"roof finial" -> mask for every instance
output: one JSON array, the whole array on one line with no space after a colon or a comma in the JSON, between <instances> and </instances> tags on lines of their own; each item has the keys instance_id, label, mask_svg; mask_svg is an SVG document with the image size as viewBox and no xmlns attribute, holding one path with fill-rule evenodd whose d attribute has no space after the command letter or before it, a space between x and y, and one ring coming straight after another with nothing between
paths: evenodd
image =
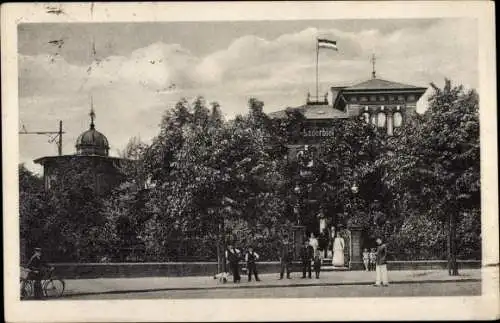
<instances>
[{"instance_id":1,"label":"roof finial","mask_svg":"<svg viewBox=\"0 0 500 323\"><path fill-rule=\"evenodd\" d=\"M92 94L90 98L91 102L90 104L91 106L90 112L89 114L91 118L91 122L90 127L92 129L94 129L95 125L94 124L95 114L93 106L93 97Z\"/></svg>"},{"instance_id":2,"label":"roof finial","mask_svg":"<svg viewBox=\"0 0 500 323\"><path fill-rule=\"evenodd\" d=\"M372 78L375 79L376 77L376 72L375 67L376 59L375 54L372 54L371 63L372 61Z\"/></svg>"}]
</instances>

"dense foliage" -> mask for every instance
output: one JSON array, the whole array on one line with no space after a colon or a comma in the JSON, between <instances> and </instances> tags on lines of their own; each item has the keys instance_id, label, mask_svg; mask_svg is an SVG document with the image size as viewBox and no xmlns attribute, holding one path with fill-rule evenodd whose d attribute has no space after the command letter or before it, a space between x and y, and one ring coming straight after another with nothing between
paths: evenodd
<instances>
[{"instance_id":1,"label":"dense foliage","mask_svg":"<svg viewBox=\"0 0 500 323\"><path fill-rule=\"evenodd\" d=\"M218 103L207 104L201 97L191 102L182 100L164 114L157 134L149 145L133 137L121 155L133 162L120 165L125 181L108 194L94 192L88 165L60 167L64 180L44 194L42 181L23 166L19 167L20 193L21 239L26 250L41 244L55 261L143 260L168 261L215 259L224 242L231 242L242 248L253 245L265 259L276 259L276 249L283 229L298 219L292 206L296 205L303 221L313 221L317 207L321 207L340 224L361 226L367 238L381 236L389 242L391 252L397 259L419 259L472 258L480 257L480 193L478 96L475 92L452 86L448 79L443 89L433 85L434 91L425 114L410 116L397 136L387 138L386 133L360 119L339 120L335 123L336 135L328 138L312 153L307 176L300 176L303 166L300 159L287 159L286 141L296 135L303 119L300 114L292 111L286 120L271 120L263 111L263 103L255 99L249 100L249 112L228 121L224 120ZM315 210L299 202L315 201Z\"/></svg>"}]
</instances>

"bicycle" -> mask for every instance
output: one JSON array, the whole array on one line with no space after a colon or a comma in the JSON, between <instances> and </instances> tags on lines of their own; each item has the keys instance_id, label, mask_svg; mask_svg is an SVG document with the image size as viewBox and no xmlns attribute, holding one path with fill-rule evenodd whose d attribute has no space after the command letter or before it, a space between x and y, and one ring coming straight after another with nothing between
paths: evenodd
<instances>
[{"instance_id":1,"label":"bicycle","mask_svg":"<svg viewBox=\"0 0 500 323\"><path fill-rule=\"evenodd\" d=\"M65 288L65 281L61 279L53 277L54 268L51 268L48 273L47 278L41 280L43 296L55 298L56 297L60 297L63 295ZM28 274L31 270L22 267L21 284L21 299L25 299L34 295L34 280L28 278L27 280Z\"/></svg>"}]
</instances>

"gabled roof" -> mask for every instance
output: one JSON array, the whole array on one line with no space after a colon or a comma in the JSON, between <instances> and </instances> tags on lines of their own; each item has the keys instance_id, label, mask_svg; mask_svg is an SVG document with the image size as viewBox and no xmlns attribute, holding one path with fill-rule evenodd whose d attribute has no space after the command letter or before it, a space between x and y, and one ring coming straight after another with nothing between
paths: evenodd
<instances>
[{"instance_id":1,"label":"gabled roof","mask_svg":"<svg viewBox=\"0 0 500 323\"><path fill-rule=\"evenodd\" d=\"M413 90L422 89L426 89L421 87L391 81L375 78L368 80L352 86L344 88L344 91L359 90L374 90L395 89L415 89Z\"/></svg>"}]
</instances>

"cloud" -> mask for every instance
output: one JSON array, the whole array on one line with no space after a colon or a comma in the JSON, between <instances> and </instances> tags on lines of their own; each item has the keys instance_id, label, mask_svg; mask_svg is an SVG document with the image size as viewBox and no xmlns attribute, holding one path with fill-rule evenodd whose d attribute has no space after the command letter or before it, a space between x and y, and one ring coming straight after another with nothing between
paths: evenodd
<instances>
[{"instance_id":1,"label":"cloud","mask_svg":"<svg viewBox=\"0 0 500 323\"><path fill-rule=\"evenodd\" d=\"M274 39L264 39L250 34L233 40L227 47L199 58L181 45L157 42L133 51L128 55L103 57L89 67L68 63L62 56L46 54L19 56L20 121L31 128L51 129L57 127L57 119L63 119L66 132L64 139L64 153L73 153L76 137L88 127L89 100L92 94L97 115L96 125L109 139L113 152L123 147L131 136L139 135L146 140L156 134L162 113L182 97L204 96L208 102L218 100L227 118L247 111L247 99L255 96L264 101L266 112L303 104L308 91L314 92L315 85L316 35L337 40L339 51L321 50L319 59L321 95L332 85L350 84L368 79L371 74L370 55L377 54L377 76L388 80L425 86L432 82L442 84L444 76L470 87L477 87L477 28L474 20L447 19L435 24L412 26L387 33L376 29L348 32L336 29L320 30L311 27L295 33L284 34ZM20 137L21 160L26 161L55 152L56 148L41 144L40 139Z\"/></svg>"}]
</instances>

